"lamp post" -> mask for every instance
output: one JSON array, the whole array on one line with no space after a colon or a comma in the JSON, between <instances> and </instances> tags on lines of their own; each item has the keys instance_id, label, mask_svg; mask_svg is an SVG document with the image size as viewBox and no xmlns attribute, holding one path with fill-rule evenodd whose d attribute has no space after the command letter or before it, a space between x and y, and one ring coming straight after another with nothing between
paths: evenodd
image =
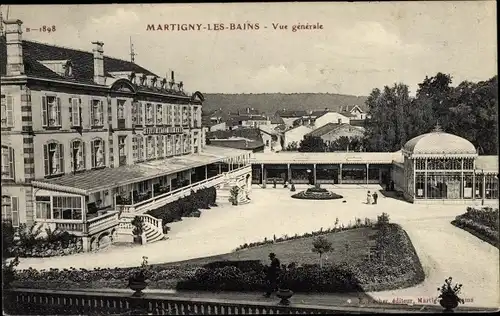
<instances>
[{"instance_id":1,"label":"lamp post","mask_svg":"<svg viewBox=\"0 0 500 316\"><path fill-rule=\"evenodd\" d=\"M482 186L482 190L481 194L482 196L482 200L481 205L484 206L484 204L485 196L484 196L486 191L485 190L484 185L485 187L485 183L484 179L485 179L484 169L482 169L482 179L483 177Z\"/></svg>"}]
</instances>

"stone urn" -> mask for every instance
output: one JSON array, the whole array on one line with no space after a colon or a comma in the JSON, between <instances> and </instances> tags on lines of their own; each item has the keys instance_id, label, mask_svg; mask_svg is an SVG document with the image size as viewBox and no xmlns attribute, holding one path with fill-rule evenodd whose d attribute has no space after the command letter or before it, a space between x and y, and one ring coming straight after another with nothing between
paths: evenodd
<instances>
[{"instance_id":1,"label":"stone urn","mask_svg":"<svg viewBox=\"0 0 500 316\"><path fill-rule=\"evenodd\" d=\"M442 295L440 301L439 300L440 305L444 308L444 312L453 312L453 311L459 304L459 298L455 295L451 293L450 294L446 294Z\"/></svg>"},{"instance_id":2,"label":"stone urn","mask_svg":"<svg viewBox=\"0 0 500 316\"><path fill-rule=\"evenodd\" d=\"M277 297L281 299L282 300L278 303L281 305L285 305L286 306L290 304L290 303L289 299L293 296L294 292L289 289L279 289L276 294Z\"/></svg>"},{"instance_id":3,"label":"stone urn","mask_svg":"<svg viewBox=\"0 0 500 316\"><path fill-rule=\"evenodd\" d=\"M133 278L129 280L129 288L133 290L134 292L135 293L131 296L137 297L141 297L145 294L142 292L147 286L147 284L145 280L141 280Z\"/></svg>"}]
</instances>

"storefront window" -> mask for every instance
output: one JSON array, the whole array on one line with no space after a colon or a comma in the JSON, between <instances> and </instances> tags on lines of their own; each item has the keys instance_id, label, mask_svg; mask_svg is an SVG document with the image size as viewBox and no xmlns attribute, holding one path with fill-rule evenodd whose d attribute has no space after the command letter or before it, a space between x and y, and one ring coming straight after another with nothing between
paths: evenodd
<instances>
[{"instance_id":1,"label":"storefront window","mask_svg":"<svg viewBox=\"0 0 500 316\"><path fill-rule=\"evenodd\" d=\"M498 177L495 175L486 175L485 180L485 199L497 199L499 198L498 189Z\"/></svg>"}]
</instances>

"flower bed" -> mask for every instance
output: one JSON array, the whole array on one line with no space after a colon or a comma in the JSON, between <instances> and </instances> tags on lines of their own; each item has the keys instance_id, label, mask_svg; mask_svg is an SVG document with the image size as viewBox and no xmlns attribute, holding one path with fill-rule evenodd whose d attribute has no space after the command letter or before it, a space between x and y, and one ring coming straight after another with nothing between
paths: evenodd
<instances>
[{"instance_id":1,"label":"flower bed","mask_svg":"<svg viewBox=\"0 0 500 316\"><path fill-rule=\"evenodd\" d=\"M300 199L317 200L326 200L339 199L343 198L343 196L332 192L327 190L323 188L316 187L314 188L310 188L304 191L302 191L293 195L292 194L292 198Z\"/></svg>"},{"instance_id":2,"label":"flower bed","mask_svg":"<svg viewBox=\"0 0 500 316\"><path fill-rule=\"evenodd\" d=\"M209 209L213 206L216 206L216 189L213 187L197 190L196 192L192 191L190 195L179 199L162 207L149 211L146 213L156 218L161 219L164 224L182 220L182 217L199 217L201 214L199 210L202 209Z\"/></svg>"},{"instance_id":3,"label":"flower bed","mask_svg":"<svg viewBox=\"0 0 500 316\"><path fill-rule=\"evenodd\" d=\"M457 218L450 223L455 226L465 230L475 236L484 241L489 243L494 246L500 249L500 243L499 232L497 229L496 231L487 226L470 219L460 216L455 217Z\"/></svg>"},{"instance_id":4,"label":"flower bed","mask_svg":"<svg viewBox=\"0 0 500 316\"><path fill-rule=\"evenodd\" d=\"M3 257L10 257L16 256L21 257L47 257L67 255L76 253L83 252L82 240L78 237L65 231L54 231L47 229L43 232L40 226L34 227L28 227L23 224L17 229L19 238L14 241L13 236L14 230L10 228L11 224L7 222L2 223L3 239Z\"/></svg>"}]
</instances>

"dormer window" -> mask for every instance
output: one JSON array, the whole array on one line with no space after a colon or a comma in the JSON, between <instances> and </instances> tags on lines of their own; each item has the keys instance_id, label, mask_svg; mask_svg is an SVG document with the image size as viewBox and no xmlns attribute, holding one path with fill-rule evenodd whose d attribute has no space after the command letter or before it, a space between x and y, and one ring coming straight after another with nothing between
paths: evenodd
<instances>
[{"instance_id":1,"label":"dormer window","mask_svg":"<svg viewBox=\"0 0 500 316\"><path fill-rule=\"evenodd\" d=\"M73 65L71 61L72 60L68 60L64 66L65 74L66 77L72 77L73 75Z\"/></svg>"},{"instance_id":2,"label":"dormer window","mask_svg":"<svg viewBox=\"0 0 500 316\"><path fill-rule=\"evenodd\" d=\"M140 85L143 86L144 86L146 82L146 78L147 79L145 75L144 75L140 77Z\"/></svg>"},{"instance_id":3,"label":"dormer window","mask_svg":"<svg viewBox=\"0 0 500 316\"><path fill-rule=\"evenodd\" d=\"M161 82L161 89L165 89L166 88L167 80L165 77Z\"/></svg>"}]
</instances>

